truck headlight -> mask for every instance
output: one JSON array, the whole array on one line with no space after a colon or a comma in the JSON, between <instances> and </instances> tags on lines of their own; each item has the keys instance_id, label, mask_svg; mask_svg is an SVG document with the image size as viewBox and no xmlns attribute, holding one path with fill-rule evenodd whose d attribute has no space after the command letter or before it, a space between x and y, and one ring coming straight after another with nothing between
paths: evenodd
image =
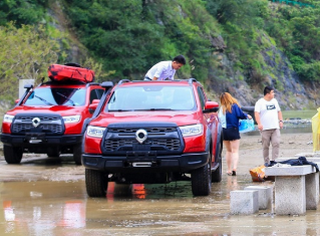
<instances>
[{"instance_id":1,"label":"truck headlight","mask_svg":"<svg viewBox=\"0 0 320 236\"><path fill-rule=\"evenodd\" d=\"M193 125L183 126L179 127L184 137L200 135L203 133L203 125L201 124L195 124L197 125Z\"/></svg>"},{"instance_id":2,"label":"truck headlight","mask_svg":"<svg viewBox=\"0 0 320 236\"><path fill-rule=\"evenodd\" d=\"M72 116L66 116L62 117L64 121L65 125L67 123L76 123L80 121L81 116L79 115L76 115Z\"/></svg>"},{"instance_id":3,"label":"truck headlight","mask_svg":"<svg viewBox=\"0 0 320 236\"><path fill-rule=\"evenodd\" d=\"M12 122L14 118L14 116L12 115L5 114L3 120L3 122L9 123L13 123Z\"/></svg>"},{"instance_id":4,"label":"truck headlight","mask_svg":"<svg viewBox=\"0 0 320 236\"><path fill-rule=\"evenodd\" d=\"M103 134L106 128L99 127L95 126L88 126L87 129L87 135L91 137L102 138L103 136Z\"/></svg>"}]
</instances>

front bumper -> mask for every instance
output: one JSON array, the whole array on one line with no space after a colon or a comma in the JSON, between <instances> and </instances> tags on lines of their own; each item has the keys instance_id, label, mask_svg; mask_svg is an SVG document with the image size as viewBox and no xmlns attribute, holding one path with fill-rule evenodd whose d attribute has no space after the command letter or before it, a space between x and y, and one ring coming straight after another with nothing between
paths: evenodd
<instances>
[{"instance_id":1,"label":"front bumper","mask_svg":"<svg viewBox=\"0 0 320 236\"><path fill-rule=\"evenodd\" d=\"M165 155L157 156L156 154L152 155L139 155L139 152L135 155L119 156L109 156L89 154L82 154L82 163L86 168L91 169L102 171L110 173L141 173L141 171L149 173L158 173L175 172L179 172L186 173L199 168L207 164L209 160L207 152L203 152L199 153L189 153L178 155Z\"/></svg>"},{"instance_id":2,"label":"front bumper","mask_svg":"<svg viewBox=\"0 0 320 236\"><path fill-rule=\"evenodd\" d=\"M32 133L34 134L21 135L1 134L1 140L4 144L4 145L24 147L33 147L60 146L71 146L79 144L81 144L83 135L82 134L76 135L67 135L51 136L47 136L42 134Z\"/></svg>"}]
</instances>

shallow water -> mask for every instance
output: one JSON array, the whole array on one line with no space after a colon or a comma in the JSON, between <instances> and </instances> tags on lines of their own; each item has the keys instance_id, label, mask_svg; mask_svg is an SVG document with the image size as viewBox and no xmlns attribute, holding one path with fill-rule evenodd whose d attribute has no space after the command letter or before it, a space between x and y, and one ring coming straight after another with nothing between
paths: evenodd
<instances>
[{"instance_id":1,"label":"shallow water","mask_svg":"<svg viewBox=\"0 0 320 236\"><path fill-rule=\"evenodd\" d=\"M21 165L7 165L4 160L0 159L0 220L0 235L65 236L112 235L225 235L320 235L320 210L308 210L305 216L278 216L273 212L273 208L250 215L230 215L230 191L242 189L247 186L258 185L273 186L273 182L253 183L247 167L258 164L261 158L247 154L254 150L244 150L240 167L238 175L233 177L224 174L221 183L212 183L212 190L210 195L206 197L192 197L190 182L175 182L168 184L154 184L118 185L111 182L105 198L89 198L86 193L84 178L84 168L80 166L75 166L71 157L66 157L59 160L49 159L45 157L28 155L23 161ZM223 159L224 173L226 166Z\"/></svg>"},{"instance_id":2,"label":"shallow water","mask_svg":"<svg viewBox=\"0 0 320 236\"><path fill-rule=\"evenodd\" d=\"M284 134L290 133L294 134L295 133L312 133L312 128L311 123L306 123L308 124L285 124L283 128L282 130L281 128L281 133ZM259 135L259 131L257 127L257 125L255 125L255 130L251 132L246 133L246 135L255 136L255 135Z\"/></svg>"},{"instance_id":3,"label":"shallow water","mask_svg":"<svg viewBox=\"0 0 320 236\"><path fill-rule=\"evenodd\" d=\"M243 176L230 177L224 176L222 183L212 184L212 191L209 197L193 197L190 191L191 187L189 182L182 182L163 185L159 184L155 185L116 185L110 182L106 198L87 198L84 181L66 182L39 181L35 182L0 182L0 191L2 204L0 218L0 231L10 235L59 235L63 236L72 235L88 235L92 233L96 235L290 235L315 235L320 234L320 211L307 211L306 216L276 216L271 209L263 211L252 215L242 216L230 214L230 191L240 189L253 184L248 174ZM272 182L256 183L269 186Z\"/></svg>"}]
</instances>

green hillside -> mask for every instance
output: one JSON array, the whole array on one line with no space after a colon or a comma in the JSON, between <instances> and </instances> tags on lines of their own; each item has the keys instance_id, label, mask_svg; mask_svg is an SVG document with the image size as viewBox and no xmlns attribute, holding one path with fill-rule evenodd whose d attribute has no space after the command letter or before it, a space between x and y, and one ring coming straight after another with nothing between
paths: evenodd
<instances>
[{"instance_id":1,"label":"green hillside","mask_svg":"<svg viewBox=\"0 0 320 236\"><path fill-rule=\"evenodd\" d=\"M16 88L18 80L24 78L35 78L38 83L46 76L47 67L52 63L77 62L96 71L98 81L110 80L117 81L124 78L140 80L151 66L161 60L170 60L178 54L183 54L187 58L188 64L177 72L177 78L196 78L204 84L214 100L221 91L229 91L237 97L243 105L252 105L261 94L262 88L266 85L274 85L281 100L281 106L286 109L304 109L317 107L320 102L317 87L320 77L320 8L319 1L296 1L302 4L293 4L288 1L246 0L159 0L155 1L145 0L104 0L100 1L78 0L18 0L0 2L0 78L0 101L12 101L17 98Z\"/></svg>"}]
</instances>

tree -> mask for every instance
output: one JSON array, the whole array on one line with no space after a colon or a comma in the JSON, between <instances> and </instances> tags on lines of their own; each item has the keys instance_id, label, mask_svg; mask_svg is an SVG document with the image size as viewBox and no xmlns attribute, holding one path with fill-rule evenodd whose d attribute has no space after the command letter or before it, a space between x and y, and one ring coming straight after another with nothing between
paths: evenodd
<instances>
[{"instance_id":1,"label":"tree","mask_svg":"<svg viewBox=\"0 0 320 236\"><path fill-rule=\"evenodd\" d=\"M33 26L22 25L21 28L16 28L13 23L9 23L8 25L0 27L0 81L1 85L0 90L0 100L5 100L12 103L18 96L18 84L20 79L35 79L36 84L40 82L41 78L46 76L48 66L53 63L56 63L58 59L58 54L60 50L59 43L57 40L50 37L41 25L39 27Z\"/></svg>"}]
</instances>

